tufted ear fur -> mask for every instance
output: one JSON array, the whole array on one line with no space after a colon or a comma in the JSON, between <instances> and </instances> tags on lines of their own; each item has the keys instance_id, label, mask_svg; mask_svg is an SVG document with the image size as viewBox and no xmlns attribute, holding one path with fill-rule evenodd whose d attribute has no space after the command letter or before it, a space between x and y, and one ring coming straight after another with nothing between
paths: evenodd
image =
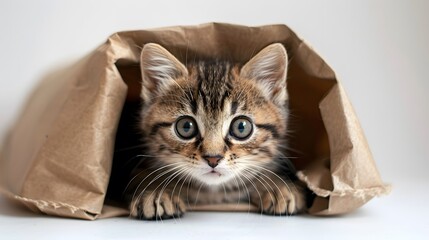
<instances>
[{"instance_id":1,"label":"tufted ear fur","mask_svg":"<svg viewBox=\"0 0 429 240\"><path fill-rule=\"evenodd\" d=\"M143 48L141 53L140 64L142 76L142 89L141 96L145 105L150 104L154 98L165 92L172 84L176 84L175 80L180 77L185 76L188 74L185 66L163 47L157 44L151 43L147 43Z\"/></svg>"},{"instance_id":2,"label":"tufted ear fur","mask_svg":"<svg viewBox=\"0 0 429 240\"><path fill-rule=\"evenodd\" d=\"M288 61L288 56L286 51L282 44L276 43L268 46L263 49L255 56L246 63L241 70L240 77L250 79L256 81L258 85L264 93L267 98L272 100L276 105L283 106L288 98L286 86L286 80Z\"/></svg>"}]
</instances>

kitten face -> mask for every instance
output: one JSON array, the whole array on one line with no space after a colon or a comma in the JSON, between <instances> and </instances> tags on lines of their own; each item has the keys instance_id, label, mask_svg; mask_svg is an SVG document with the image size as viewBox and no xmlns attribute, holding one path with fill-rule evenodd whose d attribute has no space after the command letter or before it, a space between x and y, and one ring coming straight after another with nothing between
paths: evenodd
<instances>
[{"instance_id":1,"label":"kitten face","mask_svg":"<svg viewBox=\"0 0 429 240\"><path fill-rule=\"evenodd\" d=\"M282 144L286 130L287 111L285 103L287 99L286 86L287 53L281 44L274 44L265 48L241 68L230 63L218 61L196 63L185 66L161 46L154 44L146 44L142 51L141 64L143 79L142 97L143 103L141 127L151 155L156 156L155 162L161 166L169 166L176 174L197 180L207 185L217 185L237 180L238 176L250 178L263 168L274 169L274 158L278 153L278 146Z\"/></svg>"}]
</instances>

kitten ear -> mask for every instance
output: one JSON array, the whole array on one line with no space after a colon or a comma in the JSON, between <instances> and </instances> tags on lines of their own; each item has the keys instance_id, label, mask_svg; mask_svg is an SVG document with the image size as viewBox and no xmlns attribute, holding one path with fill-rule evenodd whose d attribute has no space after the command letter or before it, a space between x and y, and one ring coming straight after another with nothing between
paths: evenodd
<instances>
[{"instance_id":1,"label":"kitten ear","mask_svg":"<svg viewBox=\"0 0 429 240\"><path fill-rule=\"evenodd\" d=\"M149 104L153 98L164 92L173 84L175 84L175 79L187 75L187 71L186 67L169 52L164 48L157 44L149 43L144 45L141 53L140 64L142 75L142 89L141 96L145 104Z\"/></svg>"},{"instance_id":2,"label":"kitten ear","mask_svg":"<svg viewBox=\"0 0 429 240\"><path fill-rule=\"evenodd\" d=\"M241 70L240 76L257 82L259 86L266 96L279 106L284 106L285 102L287 99L286 80L288 61L288 56L286 51L282 44L277 43L267 46L245 64Z\"/></svg>"}]
</instances>

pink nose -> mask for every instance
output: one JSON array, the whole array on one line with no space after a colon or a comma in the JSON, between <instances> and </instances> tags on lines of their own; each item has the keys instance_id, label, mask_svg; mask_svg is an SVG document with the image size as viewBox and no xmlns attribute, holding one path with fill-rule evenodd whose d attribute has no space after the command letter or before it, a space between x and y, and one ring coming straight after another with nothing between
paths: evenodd
<instances>
[{"instance_id":1,"label":"pink nose","mask_svg":"<svg viewBox=\"0 0 429 240\"><path fill-rule=\"evenodd\" d=\"M207 162L210 167L214 168L218 165L219 161L224 157L220 155L205 155L207 156L203 156L203 157Z\"/></svg>"}]
</instances>

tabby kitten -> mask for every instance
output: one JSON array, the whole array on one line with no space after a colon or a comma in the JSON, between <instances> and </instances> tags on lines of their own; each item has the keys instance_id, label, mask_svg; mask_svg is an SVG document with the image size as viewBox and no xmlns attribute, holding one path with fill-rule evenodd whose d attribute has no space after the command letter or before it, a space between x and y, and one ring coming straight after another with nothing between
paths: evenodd
<instances>
[{"instance_id":1,"label":"tabby kitten","mask_svg":"<svg viewBox=\"0 0 429 240\"><path fill-rule=\"evenodd\" d=\"M298 185L291 169L286 165L287 159L282 156L280 149L285 143L288 116L287 105L286 76L288 60L286 51L281 44L272 44L261 51L242 67L223 61L202 61L184 65L160 45L150 43L145 45L141 53L142 87L141 95L143 102L141 114L141 126L148 155L144 155L141 165L135 170L126 191L131 215L143 219L163 219L181 216L190 205L245 202L256 206L262 213L274 215L289 215L303 211L305 204L303 187Z\"/></svg>"}]
</instances>

